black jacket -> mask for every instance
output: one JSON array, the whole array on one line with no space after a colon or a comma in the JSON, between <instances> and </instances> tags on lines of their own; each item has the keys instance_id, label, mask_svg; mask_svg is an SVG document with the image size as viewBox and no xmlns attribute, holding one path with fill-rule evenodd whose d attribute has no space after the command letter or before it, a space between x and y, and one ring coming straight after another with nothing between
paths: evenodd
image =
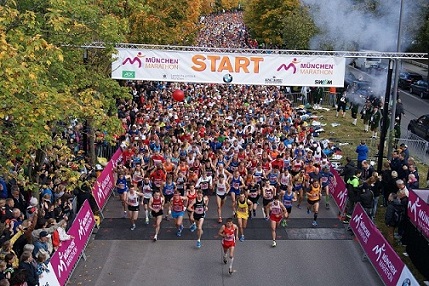
<instances>
[{"instance_id":1,"label":"black jacket","mask_svg":"<svg viewBox=\"0 0 429 286\"><path fill-rule=\"evenodd\" d=\"M397 200L392 201L388 204L385 215L385 223L387 226L396 227L398 226L398 224L395 220L395 212L398 211L404 213L404 207L400 200L397 199Z\"/></svg>"},{"instance_id":2,"label":"black jacket","mask_svg":"<svg viewBox=\"0 0 429 286\"><path fill-rule=\"evenodd\" d=\"M369 209L373 208L373 203L374 195L372 191L368 188L363 188L361 192L360 193L360 202L363 208L365 208Z\"/></svg>"},{"instance_id":3,"label":"black jacket","mask_svg":"<svg viewBox=\"0 0 429 286\"><path fill-rule=\"evenodd\" d=\"M355 173L356 167L353 161L351 161L345 165L343 171L342 169L341 175L344 176L344 180L346 183L348 179L352 178Z\"/></svg>"},{"instance_id":4,"label":"black jacket","mask_svg":"<svg viewBox=\"0 0 429 286\"><path fill-rule=\"evenodd\" d=\"M32 263L24 262L20 262L19 265L19 269L23 269L26 270L26 275L28 286L38 286L39 284L39 277L37 274L37 270L36 266Z\"/></svg>"}]
</instances>

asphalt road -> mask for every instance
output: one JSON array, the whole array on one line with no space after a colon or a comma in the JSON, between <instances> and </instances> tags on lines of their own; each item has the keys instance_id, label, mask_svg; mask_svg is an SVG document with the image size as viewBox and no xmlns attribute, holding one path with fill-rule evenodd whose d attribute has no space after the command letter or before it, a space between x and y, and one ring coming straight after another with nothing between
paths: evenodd
<instances>
[{"instance_id":1,"label":"asphalt road","mask_svg":"<svg viewBox=\"0 0 429 286\"><path fill-rule=\"evenodd\" d=\"M220 226L215 220L215 201L211 198L209 212L205 223L201 249L195 248L196 236L186 228L183 237L177 238L174 234L175 230L172 221L163 221L158 242L150 241L154 231L152 225L145 226L140 218L137 224L137 228L134 232L129 229L129 220L120 218L120 203L117 198L111 198L104 212L105 219L97 233L91 241L86 251L87 261L81 260L72 276L68 285L102 286L107 285L224 285L263 285L268 283L274 285L382 285L381 281L369 263L362 261L362 249L336 217L337 209L333 207L329 210L321 209L318 229L311 227L312 215L308 215L305 210L294 207L288 227L277 230L277 248L271 248L270 231L268 223L261 218L261 213L259 209L256 218L249 222L245 242L237 242L234 266L236 272L229 276L227 266L221 262L221 247L217 232ZM229 198L224 209L226 216L231 214ZM185 220L185 228L190 223Z\"/></svg>"}]
</instances>

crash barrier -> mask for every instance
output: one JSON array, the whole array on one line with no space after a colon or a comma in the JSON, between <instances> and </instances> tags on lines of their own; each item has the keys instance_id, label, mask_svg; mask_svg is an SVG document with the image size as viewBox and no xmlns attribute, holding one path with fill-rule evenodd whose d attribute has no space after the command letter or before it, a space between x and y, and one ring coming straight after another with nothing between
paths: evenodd
<instances>
[{"instance_id":1,"label":"crash barrier","mask_svg":"<svg viewBox=\"0 0 429 286\"><path fill-rule=\"evenodd\" d=\"M419 284L410 271L381 233L364 210L360 203L356 203L350 222L350 227L356 237L364 252L364 259L368 259L385 285L389 286L398 285L419 285Z\"/></svg>"},{"instance_id":2,"label":"crash barrier","mask_svg":"<svg viewBox=\"0 0 429 286\"><path fill-rule=\"evenodd\" d=\"M344 181L336 169L331 165L330 168L331 173L333 174L334 178L329 186L329 191L331 195L339 210L339 214L341 215L345 211L347 200L347 190L346 185Z\"/></svg>"},{"instance_id":3,"label":"crash barrier","mask_svg":"<svg viewBox=\"0 0 429 286\"><path fill-rule=\"evenodd\" d=\"M420 231L425 238L429 241L429 190L409 190L409 199L407 211L410 222L416 227L416 229Z\"/></svg>"},{"instance_id":4,"label":"crash barrier","mask_svg":"<svg viewBox=\"0 0 429 286\"><path fill-rule=\"evenodd\" d=\"M118 148L109 161L101 173L98 177L93 187L92 194L102 217L102 212L109 198L113 191L115 185L115 181L114 170L119 162L123 161L122 154L122 149Z\"/></svg>"},{"instance_id":5,"label":"crash barrier","mask_svg":"<svg viewBox=\"0 0 429 286\"><path fill-rule=\"evenodd\" d=\"M410 156L417 158L423 163L429 165L429 141L426 140L408 131L407 138L403 138L395 139L395 142L397 142L397 145L404 144L408 146L408 149L410 153Z\"/></svg>"},{"instance_id":6,"label":"crash barrier","mask_svg":"<svg viewBox=\"0 0 429 286\"><path fill-rule=\"evenodd\" d=\"M39 286L64 286L72 274L81 257L85 257L84 252L89 240L95 225L94 215L91 209L89 202L86 199L81 208L77 214L67 233L73 237L70 240L62 241L58 249L52 256L47 266L49 272L44 272L39 280Z\"/></svg>"}]
</instances>

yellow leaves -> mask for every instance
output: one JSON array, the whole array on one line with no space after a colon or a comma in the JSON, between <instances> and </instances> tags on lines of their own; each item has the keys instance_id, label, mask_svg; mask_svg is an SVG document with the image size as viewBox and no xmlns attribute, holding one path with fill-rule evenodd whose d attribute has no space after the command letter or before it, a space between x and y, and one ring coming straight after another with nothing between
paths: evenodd
<instances>
[{"instance_id":1,"label":"yellow leaves","mask_svg":"<svg viewBox=\"0 0 429 286\"><path fill-rule=\"evenodd\" d=\"M29 77L31 80L35 80L37 78L35 74L34 73L30 73L29 76Z\"/></svg>"},{"instance_id":2,"label":"yellow leaves","mask_svg":"<svg viewBox=\"0 0 429 286\"><path fill-rule=\"evenodd\" d=\"M59 53L58 56L58 60L61 62L65 61L64 60L63 54L61 53Z\"/></svg>"}]
</instances>

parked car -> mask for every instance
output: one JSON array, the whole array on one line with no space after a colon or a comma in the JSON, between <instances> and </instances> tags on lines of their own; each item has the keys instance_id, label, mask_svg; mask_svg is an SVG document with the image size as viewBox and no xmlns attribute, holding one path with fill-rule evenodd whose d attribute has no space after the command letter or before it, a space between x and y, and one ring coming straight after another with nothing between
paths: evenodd
<instances>
[{"instance_id":1,"label":"parked car","mask_svg":"<svg viewBox=\"0 0 429 286\"><path fill-rule=\"evenodd\" d=\"M409 89L411 84L423 79L423 78L420 74L411 72L401 72L399 75L399 79L398 84L399 88L404 89Z\"/></svg>"},{"instance_id":2,"label":"parked car","mask_svg":"<svg viewBox=\"0 0 429 286\"><path fill-rule=\"evenodd\" d=\"M410 93L419 95L422 98L428 98L429 96L429 86L428 81L424 80L420 80L410 85Z\"/></svg>"},{"instance_id":3,"label":"parked car","mask_svg":"<svg viewBox=\"0 0 429 286\"><path fill-rule=\"evenodd\" d=\"M419 118L411 120L409 123L408 128L409 131L424 139L429 141L429 114L421 116Z\"/></svg>"}]
</instances>

